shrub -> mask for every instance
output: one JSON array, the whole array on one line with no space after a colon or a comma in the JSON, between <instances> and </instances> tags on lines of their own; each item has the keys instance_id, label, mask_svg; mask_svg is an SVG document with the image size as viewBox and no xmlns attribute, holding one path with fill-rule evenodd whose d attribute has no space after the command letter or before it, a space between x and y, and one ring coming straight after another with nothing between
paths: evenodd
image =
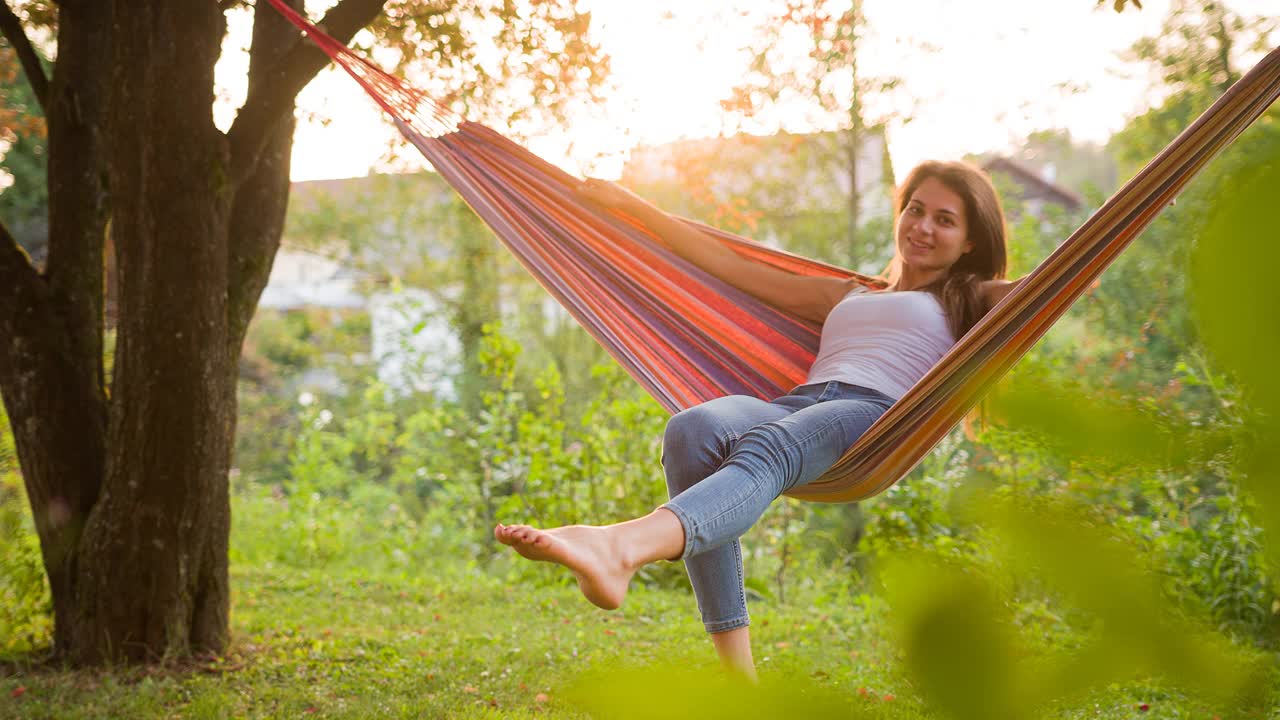
<instances>
[{"instance_id":1,"label":"shrub","mask_svg":"<svg viewBox=\"0 0 1280 720\"><path fill-rule=\"evenodd\" d=\"M0 653L26 652L48 646L52 636L52 601L43 565L40 548L19 469L12 435L6 414L0 408L0 548L4 548L0 555Z\"/></svg>"}]
</instances>

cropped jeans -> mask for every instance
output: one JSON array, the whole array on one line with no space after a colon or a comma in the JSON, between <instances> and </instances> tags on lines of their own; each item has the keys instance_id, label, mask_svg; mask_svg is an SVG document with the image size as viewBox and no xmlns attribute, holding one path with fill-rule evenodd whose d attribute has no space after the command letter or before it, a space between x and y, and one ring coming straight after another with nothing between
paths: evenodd
<instances>
[{"instance_id":1,"label":"cropped jeans","mask_svg":"<svg viewBox=\"0 0 1280 720\"><path fill-rule=\"evenodd\" d=\"M875 390L835 381L800 386L771 402L748 396L724 396L682 411L671 418L664 433L662 461L671 500L662 506L675 514L684 528L685 543L682 556L694 590L704 626L709 633L724 632L748 625L740 537L780 494L819 478L895 401Z\"/></svg>"}]
</instances>

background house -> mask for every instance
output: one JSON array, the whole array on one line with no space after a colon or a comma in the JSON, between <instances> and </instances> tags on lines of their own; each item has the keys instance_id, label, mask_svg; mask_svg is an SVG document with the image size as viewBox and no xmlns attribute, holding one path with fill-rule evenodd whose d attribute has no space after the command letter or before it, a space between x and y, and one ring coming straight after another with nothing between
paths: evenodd
<instances>
[{"instance_id":1,"label":"background house","mask_svg":"<svg viewBox=\"0 0 1280 720\"><path fill-rule=\"evenodd\" d=\"M425 255L442 254L442 243L433 236L430 223L419 223L408 229L395 209L408 206L407 212L452 202L451 191L433 174L421 173L293 183L289 221L259 305L259 313L327 313L332 322L355 315L367 316L367 330L362 349L348 358L351 362L371 364L380 382L397 392L430 391L451 398L454 392L451 370L459 364L460 350L446 310L436 294L398 282ZM334 391L342 384L331 366L316 366L299 375L294 384Z\"/></svg>"},{"instance_id":2,"label":"background house","mask_svg":"<svg viewBox=\"0 0 1280 720\"><path fill-rule=\"evenodd\" d=\"M1078 193L1056 182L1056 166L1051 162L1037 169L1023 162L1004 156L993 156L982 161L981 165L1004 192L1006 200L1014 200L1006 208L1006 212L1014 222L1025 213L1034 217L1043 217L1048 207L1056 207L1068 214L1073 214L1085 208L1084 198Z\"/></svg>"}]
</instances>

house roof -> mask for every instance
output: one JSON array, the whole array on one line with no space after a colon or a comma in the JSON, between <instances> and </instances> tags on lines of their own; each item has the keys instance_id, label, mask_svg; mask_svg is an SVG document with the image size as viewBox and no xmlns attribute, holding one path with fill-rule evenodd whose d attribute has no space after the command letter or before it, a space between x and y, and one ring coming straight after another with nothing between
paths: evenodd
<instances>
[{"instance_id":1,"label":"house roof","mask_svg":"<svg viewBox=\"0 0 1280 720\"><path fill-rule=\"evenodd\" d=\"M982 166L988 173L1002 172L1010 176L1021 185L1073 211L1083 208L1084 200L1080 195L1070 189L1044 178L1041 173L1019 161L1005 156L997 156L983 161Z\"/></svg>"}]
</instances>

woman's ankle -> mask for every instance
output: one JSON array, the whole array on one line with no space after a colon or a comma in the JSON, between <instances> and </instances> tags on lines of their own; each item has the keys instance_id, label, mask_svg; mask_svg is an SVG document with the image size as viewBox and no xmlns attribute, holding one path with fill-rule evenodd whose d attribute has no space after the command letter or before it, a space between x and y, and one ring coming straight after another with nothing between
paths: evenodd
<instances>
[{"instance_id":1,"label":"woman's ankle","mask_svg":"<svg viewBox=\"0 0 1280 720\"><path fill-rule=\"evenodd\" d=\"M682 555L684 546L684 529L678 517L668 509L660 508L645 516L606 527L611 542L624 566L633 571L658 560L678 559Z\"/></svg>"}]
</instances>

